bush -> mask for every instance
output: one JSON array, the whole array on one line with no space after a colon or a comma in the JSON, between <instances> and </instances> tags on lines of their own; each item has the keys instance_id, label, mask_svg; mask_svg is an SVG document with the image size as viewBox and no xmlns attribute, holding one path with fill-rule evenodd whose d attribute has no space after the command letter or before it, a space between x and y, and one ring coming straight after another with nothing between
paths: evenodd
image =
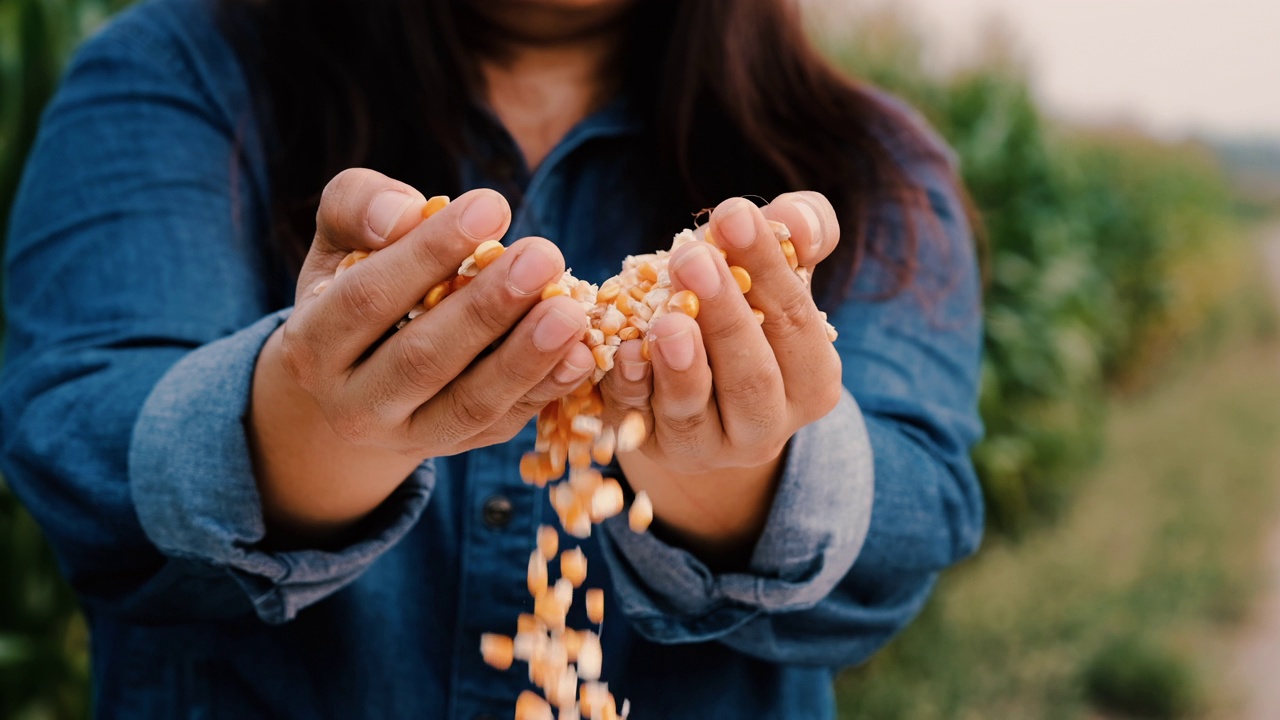
<instances>
[{"instance_id":1,"label":"bush","mask_svg":"<svg viewBox=\"0 0 1280 720\"><path fill-rule=\"evenodd\" d=\"M847 71L901 95L922 111L958 153L962 176L984 221L987 246L986 334L981 409L988 436L972 453L983 483L993 528L1018 533L1055 514L1069 498L1079 471L1100 452L1102 400L1108 388L1135 388L1149 380L1174 347L1195 333L1229 289L1223 279L1193 269L1209 266L1232 206L1226 183L1206 149L1164 144L1131 132L1069 130L1050 123L1040 113L1017 56L999 34L989 38L987 54L953 76L940 76L926 69L922 42L901 15L879 12L825 27L857 27L856 33L825 34L830 55Z\"/></svg>"},{"instance_id":2,"label":"bush","mask_svg":"<svg viewBox=\"0 0 1280 720\"><path fill-rule=\"evenodd\" d=\"M1196 673L1187 661L1164 647L1144 637L1137 635L1118 638L1105 646L1086 664L1082 676L1085 695L1094 706L1101 710L1141 718L1180 718L1193 714L1200 705L1200 693Z\"/></svg>"}]
</instances>

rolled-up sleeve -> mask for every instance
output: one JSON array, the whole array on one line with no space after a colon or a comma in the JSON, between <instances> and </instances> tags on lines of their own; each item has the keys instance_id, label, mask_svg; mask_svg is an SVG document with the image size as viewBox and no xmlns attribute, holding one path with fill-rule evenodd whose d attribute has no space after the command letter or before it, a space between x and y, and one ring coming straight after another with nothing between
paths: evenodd
<instances>
[{"instance_id":1,"label":"rolled-up sleeve","mask_svg":"<svg viewBox=\"0 0 1280 720\"><path fill-rule=\"evenodd\" d=\"M0 466L10 487L41 524L72 584L92 611L126 614L153 622L257 615L269 622L281 622L355 578L413 524L429 498L431 465L421 467L339 547L285 552L269 551L244 424L256 360L266 338L283 320L291 281L267 246L267 183L251 102L231 49L208 26L203 3L166 3L126 13L79 51L43 120L12 214L6 250L6 357L0 380Z\"/></svg>"},{"instance_id":2,"label":"rolled-up sleeve","mask_svg":"<svg viewBox=\"0 0 1280 720\"><path fill-rule=\"evenodd\" d=\"M434 465L427 461L361 524L355 537L337 548L273 552L263 547L266 531L245 430L254 366L262 345L287 316L287 310L267 317L241 331L189 353L165 374L145 401L134 429L129 455L129 479L133 502L145 534L166 556L191 559L225 569L242 585L260 618L273 624L288 621L302 608L334 592L357 577L375 559L401 539L423 513L434 479Z\"/></svg>"},{"instance_id":3,"label":"rolled-up sleeve","mask_svg":"<svg viewBox=\"0 0 1280 720\"><path fill-rule=\"evenodd\" d=\"M775 662L838 667L862 662L910 622L925 602L940 570L975 551L983 529L982 497L968 452L982 434L977 404L981 347L981 319L976 258L966 215L941 163L931 162L910 169L927 201L909 224L894 205L879 210L880 228L900 236L910 224L919 237L916 284L887 300L866 300L885 285L889 269L868 258L860 270L853 294L830 313L840 335L836 345L842 357L844 393L834 412L794 435L771 511L745 572L716 574L692 554L653 535L631 533L624 519L608 521L602 542L623 611L642 635L659 643L721 642L743 653Z\"/></svg>"}]
</instances>

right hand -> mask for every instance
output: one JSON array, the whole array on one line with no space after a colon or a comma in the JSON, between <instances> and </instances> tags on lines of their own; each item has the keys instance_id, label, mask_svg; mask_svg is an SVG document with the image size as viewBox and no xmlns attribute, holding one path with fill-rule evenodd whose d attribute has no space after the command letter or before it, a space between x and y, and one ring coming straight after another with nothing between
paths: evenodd
<instances>
[{"instance_id":1,"label":"right hand","mask_svg":"<svg viewBox=\"0 0 1280 720\"><path fill-rule=\"evenodd\" d=\"M424 222L420 213L426 199L410 187L367 169L341 172L325 189L317 218L317 232L299 277L294 313L266 342L256 364L246 428L266 527L276 544L306 546L331 541L383 503L424 459L449 455L511 439L545 404L577 387L596 366L581 339L588 322L583 309L566 296L539 301L543 287L559 277L565 265L558 248L543 238L517 240L469 284L391 336L386 334L437 283L453 277L462 261L483 241L503 236L511 219L504 198L489 189L468 192ZM381 250L345 272L318 295L315 289L350 251Z\"/></svg>"},{"instance_id":2,"label":"right hand","mask_svg":"<svg viewBox=\"0 0 1280 720\"><path fill-rule=\"evenodd\" d=\"M339 173L324 190L317 218L317 233L299 276L295 309L280 331L280 360L291 379L314 400L336 435L351 444L386 449L418 460L449 455L509 440L547 403L576 388L594 368L592 355L581 339L589 323L581 307L567 296L540 301L541 290L564 272L564 259L556 246L542 238L522 238L468 284L379 344L380 339L437 283L453 278L459 265L482 241L501 238L510 223L510 209L502 195L490 190L469 191L423 222L424 197L408 186L370 170L354 169ZM382 250L342 274L320 295L313 291L318 282L331 278L338 263L352 250ZM492 352L480 357L495 341L502 341Z\"/></svg>"}]
</instances>

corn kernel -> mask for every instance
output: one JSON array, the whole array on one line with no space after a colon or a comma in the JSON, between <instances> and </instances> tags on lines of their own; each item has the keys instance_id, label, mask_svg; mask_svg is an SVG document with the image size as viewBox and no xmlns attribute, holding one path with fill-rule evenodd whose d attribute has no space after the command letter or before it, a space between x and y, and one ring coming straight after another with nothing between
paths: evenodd
<instances>
[{"instance_id":1,"label":"corn kernel","mask_svg":"<svg viewBox=\"0 0 1280 720\"><path fill-rule=\"evenodd\" d=\"M587 574L587 558L580 548L575 548L567 550L560 555L561 579L567 579L573 587L578 587L585 581Z\"/></svg>"},{"instance_id":2,"label":"corn kernel","mask_svg":"<svg viewBox=\"0 0 1280 720\"><path fill-rule=\"evenodd\" d=\"M787 260L789 266L794 272L798 267L798 260L794 246L791 240L787 239L780 243L783 253Z\"/></svg>"},{"instance_id":3,"label":"corn kernel","mask_svg":"<svg viewBox=\"0 0 1280 720\"><path fill-rule=\"evenodd\" d=\"M597 588L591 588L586 591L585 598L585 605L588 618L592 623L599 624L603 622L605 609L604 602L605 598L603 589Z\"/></svg>"},{"instance_id":4,"label":"corn kernel","mask_svg":"<svg viewBox=\"0 0 1280 720\"><path fill-rule=\"evenodd\" d=\"M453 292L460 290L471 282L472 278L465 275L456 275L451 282L451 287Z\"/></svg>"},{"instance_id":5,"label":"corn kernel","mask_svg":"<svg viewBox=\"0 0 1280 720\"><path fill-rule=\"evenodd\" d=\"M522 613L518 615L517 624L517 636L529 633L533 633L539 631L538 622L535 616L529 613Z\"/></svg>"},{"instance_id":6,"label":"corn kernel","mask_svg":"<svg viewBox=\"0 0 1280 720\"><path fill-rule=\"evenodd\" d=\"M668 310L681 313L687 315L692 318L696 318L699 312L700 304L698 297L692 291L686 290L682 290L671 296L667 303Z\"/></svg>"},{"instance_id":7,"label":"corn kernel","mask_svg":"<svg viewBox=\"0 0 1280 720\"><path fill-rule=\"evenodd\" d=\"M332 281L331 279L323 280L316 285L313 290L313 294L318 295L325 291L328 288Z\"/></svg>"},{"instance_id":8,"label":"corn kernel","mask_svg":"<svg viewBox=\"0 0 1280 720\"><path fill-rule=\"evenodd\" d=\"M599 522L619 514L622 510L625 503L622 489L617 480L608 477L591 496L590 514L593 522Z\"/></svg>"},{"instance_id":9,"label":"corn kernel","mask_svg":"<svg viewBox=\"0 0 1280 720\"><path fill-rule=\"evenodd\" d=\"M432 309L439 305L442 300L447 297L451 290L451 282L445 281L432 286L425 296L423 303L427 309Z\"/></svg>"},{"instance_id":10,"label":"corn kernel","mask_svg":"<svg viewBox=\"0 0 1280 720\"><path fill-rule=\"evenodd\" d=\"M528 567L527 580L528 590L532 596L537 597L545 591L548 585L547 558L536 549L531 554Z\"/></svg>"},{"instance_id":11,"label":"corn kernel","mask_svg":"<svg viewBox=\"0 0 1280 720\"><path fill-rule=\"evenodd\" d=\"M479 245L475 250L472 256L477 267L482 270L493 262L505 252L505 248L500 241L494 240L487 240Z\"/></svg>"},{"instance_id":12,"label":"corn kernel","mask_svg":"<svg viewBox=\"0 0 1280 720\"><path fill-rule=\"evenodd\" d=\"M515 720L554 720L554 715L551 706L542 698L533 692L525 689L518 697L515 710Z\"/></svg>"},{"instance_id":13,"label":"corn kernel","mask_svg":"<svg viewBox=\"0 0 1280 720\"><path fill-rule=\"evenodd\" d=\"M752 308L752 312L758 323L762 325L765 320L765 315L763 311L757 308Z\"/></svg>"},{"instance_id":14,"label":"corn kernel","mask_svg":"<svg viewBox=\"0 0 1280 720\"><path fill-rule=\"evenodd\" d=\"M744 294L750 291L752 284L752 280L749 273L746 269L739 266L731 266L730 271L740 290Z\"/></svg>"},{"instance_id":15,"label":"corn kernel","mask_svg":"<svg viewBox=\"0 0 1280 720\"><path fill-rule=\"evenodd\" d=\"M565 289L557 283L551 283L544 288L541 294L541 299L546 300L553 297L564 295L566 294Z\"/></svg>"},{"instance_id":16,"label":"corn kernel","mask_svg":"<svg viewBox=\"0 0 1280 720\"><path fill-rule=\"evenodd\" d=\"M611 428L603 428L595 440L592 446L592 459L598 464L602 466L606 466L612 461L616 446L616 436L615 431Z\"/></svg>"},{"instance_id":17,"label":"corn kernel","mask_svg":"<svg viewBox=\"0 0 1280 720\"><path fill-rule=\"evenodd\" d=\"M600 678L603 655L599 636L590 631L586 631L578 655L577 670L580 678L593 681Z\"/></svg>"},{"instance_id":18,"label":"corn kernel","mask_svg":"<svg viewBox=\"0 0 1280 720\"><path fill-rule=\"evenodd\" d=\"M484 633L481 637L480 649L484 661L491 666L499 670L506 670L510 668L514 659L514 648L512 638L492 633Z\"/></svg>"},{"instance_id":19,"label":"corn kernel","mask_svg":"<svg viewBox=\"0 0 1280 720\"><path fill-rule=\"evenodd\" d=\"M559 548L559 533L555 528L547 525L542 525L538 528L537 541L537 548L541 555L546 558L554 557L557 553Z\"/></svg>"},{"instance_id":20,"label":"corn kernel","mask_svg":"<svg viewBox=\"0 0 1280 720\"><path fill-rule=\"evenodd\" d=\"M364 251L353 251L344 257L340 262L334 272L334 278L339 276L348 269L349 269L359 262L369 257L372 253Z\"/></svg>"},{"instance_id":21,"label":"corn kernel","mask_svg":"<svg viewBox=\"0 0 1280 720\"><path fill-rule=\"evenodd\" d=\"M617 429L617 452L630 452L638 449L645 441L647 434L644 416L636 411L631 411L624 418Z\"/></svg>"},{"instance_id":22,"label":"corn kernel","mask_svg":"<svg viewBox=\"0 0 1280 720\"><path fill-rule=\"evenodd\" d=\"M427 219L437 212L441 210L449 204L450 200L447 196L434 196L428 199L422 210L422 218Z\"/></svg>"},{"instance_id":23,"label":"corn kernel","mask_svg":"<svg viewBox=\"0 0 1280 720\"><path fill-rule=\"evenodd\" d=\"M647 530L653 519L653 505L646 492L642 490L636 494L629 512L629 524L632 531L641 534Z\"/></svg>"}]
</instances>

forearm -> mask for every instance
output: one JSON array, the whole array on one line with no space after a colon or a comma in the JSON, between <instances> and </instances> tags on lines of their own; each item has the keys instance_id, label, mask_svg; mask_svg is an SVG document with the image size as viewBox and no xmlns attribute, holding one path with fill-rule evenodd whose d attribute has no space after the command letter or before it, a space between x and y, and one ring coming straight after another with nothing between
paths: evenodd
<instances>
[{"instance_id":1,"label":"forearm","mask_svg":"<svg viewBox=\"0 0 1280 720\"><path fill-rule=\"evenodd\" d=\"M379 506L418 465L421 461L386 449L352 444L334 433L315 400L296 384L281 364L281 330L277 330L268 340L256 363L247 429L264 516L272 542L284 544L324 540L336 536Z\"/></svg>"}]
</instances>

